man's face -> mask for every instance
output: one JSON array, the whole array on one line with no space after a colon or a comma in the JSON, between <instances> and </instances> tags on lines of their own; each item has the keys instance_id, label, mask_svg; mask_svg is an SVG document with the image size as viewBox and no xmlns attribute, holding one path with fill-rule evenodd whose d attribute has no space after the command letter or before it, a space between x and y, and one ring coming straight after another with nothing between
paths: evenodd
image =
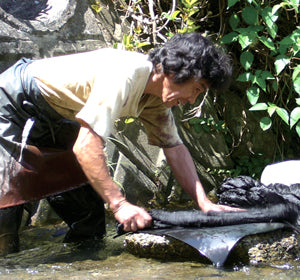
<instances>
[{"instance_id":1,"label":"man's face","mask_svg":"<svg viewBox=\"0 0 300 280\"><path fill-rule=\"evenodd\" d=\"M165 75L163 82L162 95L162 99L164 103L167 107L171 107L179 105L179 104L184 105L187 103L193 104L198 96L202 93L206 91L209 87L207 80L201 79L197 81L193 78L183 83L178 84L173 82L171 75Z\"/></svg>"}]
</instances>

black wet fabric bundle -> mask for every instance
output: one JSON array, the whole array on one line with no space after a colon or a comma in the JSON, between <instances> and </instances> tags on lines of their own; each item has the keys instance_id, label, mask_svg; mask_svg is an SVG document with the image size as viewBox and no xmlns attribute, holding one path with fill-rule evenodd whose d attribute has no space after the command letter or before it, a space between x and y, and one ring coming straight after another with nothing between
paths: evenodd
<instances>
[{"instance_id":1,"label":"black wet fabric bundle","mask_svg":"<svg viewBox=\"0 0 300 280\"><path fill-rule=\"evenodd\" d=\"M200 210L184 211L177 211L151 210L149 212L153 220L153 228L162 228L178 226L181 227L195 227L199 228L204 227L211 227L232 225L253 223L280 222L291 224L295 224L298 217L298 209L291 205L285 204L278 204L263 208L252 208L245 211L229 212L212 212L204 213Z\"/></svg>"},{"instance_id":2,"label":"black wet fabric bundle","mask_svg":"<svg viewBox=\"0 0 300 280\"><path fill-rule=\"evenodd\" d=\"M260 207L248 209L246 211L228 212L211 212L205 213L199 210L181 211L169 211L157 209L150 210L149 213L152 218L152 224L151 229L163 229L180 227L187 228L196 228L213 227L233 225L255 223L264 223L281 222L291 227L298 232L299 230L296 225L299 215L299 209L293 205L285 204L279 204L261 208ZM121 235L125 233L122 225L117 225L117 235Z\"/></svg>"},{"instance_id":3,"label":"black wet fabric bundle","mask_svg":"<svg viewBox=\"0 0 300 280\"><path fill-rule=\"evenodd\" d=\"M289 186L278 184L266 186L260 182L248 176L238 176L238 177L226 179L220 186L217 193L219 200L219 204L222 204L246 209L246 211L230 212L214 212L204 213L198 210L188 211L176 211L172 212L161 210L152 210L149 212L153 220L153 227L158 228L179 226L182 227L207 227L231 225L264 222L281 222L300 226L300 184L296 184Z\"/></svg>"},{"instance_id":4,"label":"black wet fabric bundle","mask_svg":"<svg viewBox=\"0 0 300 280\"><path fill-rule=\"evenodd\" d=\"M220 204L228 205L241 208L268 207L275 205L281 204L285 205L289 205L295 209L300 214L300 184L294 184L289 186L281 184L275 184L265 185L258 181L257 181L250 177L246 176L238 176L238 177L226 179L220 186L217 192L218 199ZM298 214L298 219L297 224L300 225L300 217Z\"/></svg>"},{"instance_id":5,"label":"black wet fabric bundle","mask_svg":"<svg viewBox=\"0 0 300 280\"><path fill-rule=\"evenodd\" d=\"M181 211L168 211L157 209L150 210L149 213L152 218L152 229L158 229L180 227L184 227L189 228L193 227L198 228L223 226L254 223L268 223L277 222L284 223L290 226L299 233L300 226L300 184L288 186L280 184L266 186L248 176L239 176L239 177L227 179L221 184L217 193L219 200L219 204L227 205L245 209L245 211L227 212L211 212L205 213L199 210ZM122 225L118 225L118 234L123 234Z\"/></svg>"}]
</instances>

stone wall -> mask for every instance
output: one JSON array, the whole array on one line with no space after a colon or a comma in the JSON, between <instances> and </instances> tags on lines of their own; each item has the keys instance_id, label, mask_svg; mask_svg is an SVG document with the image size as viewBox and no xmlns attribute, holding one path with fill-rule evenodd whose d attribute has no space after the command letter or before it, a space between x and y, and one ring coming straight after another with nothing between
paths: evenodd
<instances>
[{"instance_id":1,"label":"stone wall","mask_svg":"<svg viewBox=\"0 0 300 280\"><path fill-rule=\"evenodd\" d=\"M77 52L91 50L105 45L105 41L87 1L65 0L58 1L54 0L24 1L19 0L9 1L4 1L0 0L0 71L2 72L19 58L23 56L30 58L39 58L48 57Z\"/></svg>"}]
</instances>

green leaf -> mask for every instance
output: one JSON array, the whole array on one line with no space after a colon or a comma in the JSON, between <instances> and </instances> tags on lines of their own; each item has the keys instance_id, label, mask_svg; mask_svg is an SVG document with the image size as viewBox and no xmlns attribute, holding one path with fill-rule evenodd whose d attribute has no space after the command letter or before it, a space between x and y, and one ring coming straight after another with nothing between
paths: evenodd
<instances>
[{"instance_id":1,"label":"green leaf","mask_svg":"<svg viewBox=\"0 0 300 280\"><path fill-rule=\"evenodd\" d=\"M91 6L93 10L97 13L99 13L102 9L102 7L98 4L92 4Z\"/></svg>"},{"instance_id":2,"label":"green leaf","mask_svg":"<svg viewBox=\"0 0 300 280\"><path fill-rule=\"evenodd\" d=\"M228 6L227 7L228 9L236 4L239 0L228 0Z\"/></svg>"},{"instance_id":3,"label":"green leaf","mask_svg":"<svg viewBox=\"0 0 300 280\"><path fill-rule=\"evenodd\" d=\"M277 108L277 106L276 105L272 103L268 103L268 107L267 111L270 117L273 115Z\"/></svg>"},{"instance_id":4,"label":"green leaf","mask_svg":"<svg viewBox=\"0 0 300 280\"><path fill-rule=\"evenodd\" d=\"M148 42L138 42L136 46L138 48L142 48L142 47L150 45L150 43Z\"/></svg>"},{"instance_id":5,"label":"green leaf","mask_svg":"<svg viewBox=\"0 0 300 280\"><path fill-rule=\"evenodd\" d=\"M269 116L272 117L276 110L276 107L278 106L273 107L272 105L271 107L269 106L267 111L268 111Z\"/></svg>"},{"instance_id":6,"label":"green leaf","mask_svg":"<svg viewBox=\"0 0 300 280\"><path fill-rule=\"evenodd\" d=\"M287 45L281 44L280 43L277 49L277 50L274 55L276 55L279 51L279 54L286 54L288 51L289 46Z\"/></svg>"},{"instance_id":7,"label":"green leaf","mask_svg":"<svg viewBox=\"0 0 300 280\"><path fill-rule=\"evenodd\" d=\"M269 28L273 28L272 27L275 23L277 21L278 17L277 11L272 9L272 7L265 7L261 12L262 19L263 19L266 24Z\"/></svg>"},{"instance_id":8,"label":"green leaf","mask_svg":"<svg viewBox=\"0 0 300 280\"><path fill-rule=\"evenodd\" d=\"M240 20L237 14L232 14L229 20L229 22L230 26L233 30L237 28L240 22Z\"/></svg>"},{"instance_id":9,"label":"green leaf","mask_svg":"<svg viewBox=\"0 0 300 280\"><path fill-rule=\"evenodd\" d=\"M189 120L189 123L192 125L198 124L202 121L198 118L193 118Z\"/></svg>"},{"instance_id":10,"label":"green leaf","mask_svg":"<svg viewBox=\"0 0 300 280\"><path fill-rule=\"evenodd\" d=\"M278 26L274 23L271 27L267 27L268 32L273 39L275 39L276 36L278 31Z\"/></svg>"},{"instance_id":11,"label":"green leaf","mask_svg":"<svg viewBox=\"0 0 300 280\"><path fill-rule=\"evenodd\" d=\"M293 109L290 115L290 128L291 128L299 121L300 117L300 107L297 107Z\"/></svg>"},{"instance_id":12,"label":"green leaf","mask_svg":"<svg viewBox=\"0 0 300 280\"><path fill-rule=\"evenodd\" d=\"M257 102L259 98L260 90L258 87L254 86L252 87L250 87L247 91L247 96L249 101L251 105L255 105Z\"/></svg>"},{"instance_id":13,"label":"green leaf","mask_svg":"<svg viewBox=\"0 0 300 280\"><path fill-rule=\"evenodd\" d=\"M133 122L136 120L133 118L126 118L124 122L126 123L124 124L128 124Z\"/></svg>"},{"instance_id":14,"label":"green leaf","mask_svg":"<svg viewBox=\"0 0 300 280\"><path fill-rule=\"evenodd\" d=\"M282 3L280 4L274 5L272 8L272 14L274 14L278 12L278 10L282 8L283 7Z\"/></svg>"},{"instance_id":15,"label":"green leaf","mask_svg":"<svg viewBox=\"0 0 300 280\"><path fill-rule=\"evenodd\" d=\"M242 73L237 79L237 81L242 82L246 82L253 81L254 77L252 73L248 72L244 72L246 73Z\"/></svg>"},{"instance_id":16,"label":"green leaf","mask_svg":"<svg viewBox=\"0 0 300 280\"><path fill-rule=\"evenodd\" d=\"M268 105L265 103L258 103L254 105L248 110L251 111L261 111L266 110L268 109Z\"/></svg>"},{"instance_id":17,"label":"green leaf","mask_svg":"<svg viewBox=\"0 0 300 280\"><path fill-rule=\"evenodd\" d=\"M268 117L263 117L260 121L260 126L263 131L265 131L269 129L272 125L272 120Z\"/></svg>"},{"instance_id":18,"label":"green leaf","mask_svg":"<svg viewBox=\"0 0 300 280\"><path fill-rule=\"evenodd\" d=\"M210 132L210 127L209 126L205 124L205 125L202 126L202 129L207 132Z\"/></svg>"},{"instance_id":19,"label":"green leaf","mask_svg":"<svg viewBox=\"0 0 300 280\"><path fill-rule=\"evenodd\" d=\"M238 41L240 44L243 50L244 49L246 48L254 42L254 35L249 33L245 33L243 34L239 34L238 37Z\"/></svg>"},{"instance_id":20,"label":"green leaf","mask_svg":"<svg viewBox=\"0 0 300 280\"><path fill-rule=\"evenodd\" d=\"M290 0L289 2L290 6L292 6L296 11L297 12L298 12L298 8L300 3L299 4L299 0Z\"/></svg>"},{"instance_id":21,"label":"green leaf","mask_svg":"<svg viewBox=\"0 0 300 280\"><path fill-rule=\"evenodd\" d=\"M246 6L242 11L242 17L247 24L252 25L256 25L258 22L258 14L257 9L256 9L252 6Z\"/></svg>"},{"instance_id":22,"label":"green leaf","mask_svg":"<svg viewBox=\"0 0 300 280\"><path fill-rule=\"evenodd\" d=\"M270 73L271 72L266 70L261 73L261 77L266 80L274 80L275 79L274 76Z\"/></svg>"},{"instance_id":23,"label":"green leaf","mask_svg":"<svg viewBox=\"0 0 300 280\"><path fill-rule=\"evenodd\" d=\"M296 65L298 66L294 68L292 77L293 81L300 77L300 65Z\"/></svg>"},{"instance_id":24,"label":"green leaf","mask_svg":"<svg viewBox=\"0 0 300 280\"><path fill-rule=\"evenodd\" d=\"M227 44L231 43L235 41L237 41L238 37L238 33L234 32L230 32L232 33L227 34L224 36L223 37L221 40L221 44Z\"/></svg>"},{"instance_id":25,"label":"green leaf","mask_svg":"<svg viewBox=\"0 0 300 280\"><path fill-rule=\"evenodd\" d=\"M296 126L296 131L299 137L300 137L300 124L299 122Z\"/></svg>"},{"instance_id":26,"label":"green leaf","mask_svg":"<svg viewBox=\"0 0 300 280\"><path fill-rule=\"evenodd\" d=\"M194 130L198 133L200 133L202 129L202 126L198 124L197 124L193 126Z\"/></svg>"},{"instance_id":27,"label":"green leaf","mask_svg":"<svg viewBox=\"0 0 300 280\"><path fill-rule=\"evenodd\" d=\"M263 71L261 70L257 70L255 73L254 80L253 78L253 83L255 83L261 87L265 92L267 91L266 84L266 80L268 80L275 79L272 74L268 71L267 70Z\"/></svg>"},{"instance_id":28,"label":"green leaf","mask_svg":"<svg viewBox=\"0 0 300 280\"><path fill-rule=\"evenodd\" d=\"M270 34L273 39L275 38L278 30L278 28L275 22L277 21L278 17L278 12L277 14L278 9L276 8L267 7L262 10L261 15L263 19L267 26L268 33Z\"/></svg>"},{"instance_id":29,"label":"green leaf","mask_svg":"<svg viewBox=\"0 0 300 280\"><path fill-rule=\"evenodd\" d=\"M261 75L262 71L261 70L257 70L255 73L253 81L253 83L255 83L262 88L262 90L266 92L266 79Z\"/></svg>"},{"instance_id":30,"label":"green leaf","mask_svg":"<svg viewBox=\"0 0 300 280\"><path fill-rule=\"evenodd\" d=\"M248 70L251 66L253 62L254 58L253 54L251 52L245 51L247 52L243 52L240 57L240 61L242 65L245 69L246 70Z\"/></svg>"},{"instance_id":31,"label":"green leaf","mask_svg":"<svg viewBox=\"0 0 300 280\"><path fill-rule=\"evenodd\" d=\"M275 64L276 74L279 75L282 71L288 64L289 64L290 60L286 55L278 55L275 59L274 66Z\"/></svg>"},{"instance_id":32,"label":"green leaf","mask_svg":"<svg viewBox=\"0 0 300 280\"><path fill-rule=\"evenodd\" d=\"M178 14L182 11L177 10L175 11L170 15L168 13L164 12L162 13L162 17L163 16L168 19L173 21L177 18Z\"/></svg>"},{"instance_id":33,"label":"green leaf","mask_svg":"<svg viewBox=\"0 0 300 280\"><path fill-rule=\"evenodd\" d=\"M294 40L291 35L289 35L287 36L280 41L279 44L284 45L292 45L294 42Z\"/></svg>"},{"instance_id":34,"label":"green leaf","mask_svg":"<svg viewBox=\"0 0 300 280\"><path fill-rule=\"evenodd\" d=\"M180 12L179 10L175 10L172 14L171 17L174 21Z\"/></svg>"},{"instance_id":35,"label":"green leaf","mask_svg":"<svg viewBox=\"0 0 300 280\"><path fill-rule=\"evenodd\" d=\"M272 40L272 39L264 37L264 36L260 37L259 36L259 40L267 47L271 50L275 50L276 49L274 44Z\"/></svg>"},{"instance_id":36,"label":"green leaf","mask_svg":"<svg viewBox=\"0 0 300 280\"><path fill-rule=\"evenodd\" d=\"M277 82L276 80L272 82L272 88L276 93L278 89L278 80Z\"/></svg>"},{"instance_id":37,"label":"green leaf","mask_svg":"<svg viewBox=\"0 0 300 280\"><path fill-rule=\"evenodd\" d=\"M293 81L293 86L298 95L300 95L300 77L299 77L294 80Z\"/></svg>"},{"instance_id":38,"label":"green leaf","mask_svg":"<svg viewBox=\"0 0 300 280\"><path fill-rule=\"evenodd\" d=\"M297 29L294 30L291 35L292 41L293 39L295 43L297 40L298 37L299 39L300 33L300 28L298 25Z\"/></svg>"},{"instance_id":39,"label":"green leaf","mask_svg":"<svg viewBox=\"0 0 300 280\"><path fill-rule=\"evenodd\" d=\"M281 119L288 125L289 125L289 115L286 109L278 107L276 108L276 112Z\"/></svg>"},{"instance_id":40,"label":"green leaf","mask_svg":"<svg viewBox=\"0 0 300 280\"><path fill-rule=\"evenodd\" d=\"M249 36L252 35L252 37L257 36L257 33L264 30L264 27L262 26L249 26L245 28L239 28L234 31L236 31L240 33L241 34L248 34Z\"/></svg>"}]
</instances>

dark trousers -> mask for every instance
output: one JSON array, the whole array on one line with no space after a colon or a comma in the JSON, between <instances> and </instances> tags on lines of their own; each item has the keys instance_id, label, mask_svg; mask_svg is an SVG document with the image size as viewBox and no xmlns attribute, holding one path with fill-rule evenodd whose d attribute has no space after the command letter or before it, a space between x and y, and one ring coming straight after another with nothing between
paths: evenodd
<instances>
[{"instance_id":1,"label":"dark trousers","mask_svg":"<svg viewBox=\"0 0 300 280\"><path fill-rule=\"evenodd\" d=\"M47 200L56 213L67 223L70 229L65 236L64 242L76 242L88 240L98 240L102 239L106 232L105 215L104 202L89 184L87 184L78 188L48 197ZM0 255L4 255L19 251L19 235L18 233L22 218L24 205L19 205L6 208L0 209Z\"/></svg>"},{"instance_id":2,"label":"dark trousers","mask_svg":"<svg viewBox=\"0 0 300 280\"><path fill-rule=\"evenodd\" d=\"M23 205L17 205L19 206L10 207L2 209L0 209L0 254L1 256L5 255L9 253L17 252L19 249L19 238L18 231L21 223L23 211Z\"/></svg>"},{"instance_id":3,"label":"dark trousers","mask_svg":"<svg viewBox=\"0 0 300 280\"><path fill-rule=\"evenodd\" d=\"M79 188L56 195L51 196L47 198L48 202L58 215L67 223L70 228L69 232L65 236L64 242L73 242L89 239L102 239L106 232L105 223L105 212L104 203L102 199L89 184L79 187Z\"/></svg>"}]
</instances>

